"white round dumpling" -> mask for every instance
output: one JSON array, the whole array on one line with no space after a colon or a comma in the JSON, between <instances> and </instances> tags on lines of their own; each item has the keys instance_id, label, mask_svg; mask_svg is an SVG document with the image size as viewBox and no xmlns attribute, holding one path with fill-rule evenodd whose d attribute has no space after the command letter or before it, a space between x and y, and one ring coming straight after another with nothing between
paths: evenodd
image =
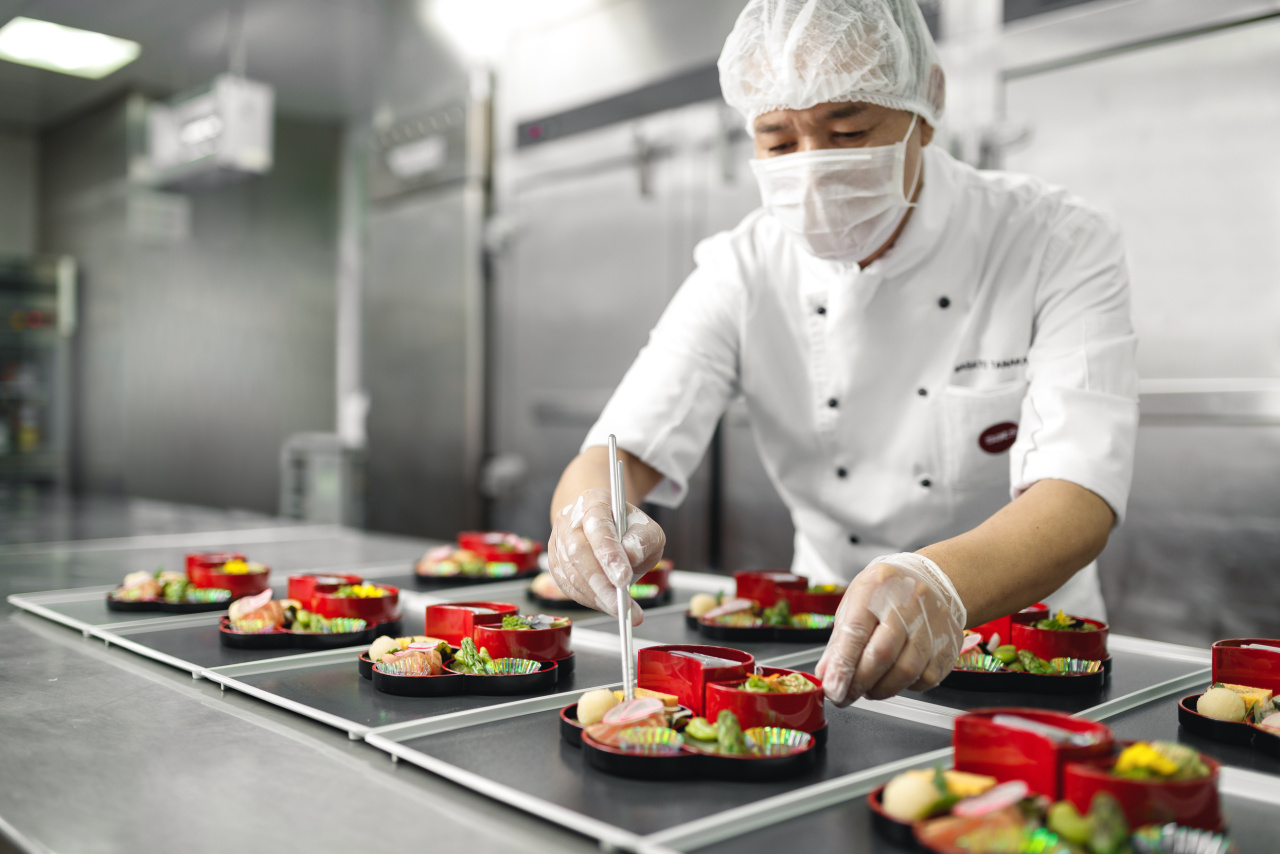
<instances>
[{"instance_id":1,"label":"white round dumpling","mask_svg":"<svg viewBox=\"0 0 1280 854\"><path fill-rule=\"evenodd\" d=\"M694 594L690 601L689 608L690 614L695 617L700 617L716 607L717 603L716 598L709 594L704 593Z\"/></svg>"},{"instance_id":2,"label":"white round dumpling","mask_svg":"<svg viewBox=\"0 0 1280 854\"><path fill-rule=\"evenodd\" d=\"M1233 691L1226 688L1211 688L1198 698L1196 710L1199 714L1207 717L1226 721L1239 722L1244 720L1246 713L1246 706L1242 697Z\"/></svg>"},{"instance_id":3,"label":"white round dumpling","mask_svg":"<svg viewBox=\"0 0 1280 854\"><path fill-rule=\"evenodd\" d=\"M606 689L596 689L584 693L578 701L577 716L579 723L585 726L589 726L602 720L606 712L619 703L612 690Z\"/></svg>"}]
</instances>

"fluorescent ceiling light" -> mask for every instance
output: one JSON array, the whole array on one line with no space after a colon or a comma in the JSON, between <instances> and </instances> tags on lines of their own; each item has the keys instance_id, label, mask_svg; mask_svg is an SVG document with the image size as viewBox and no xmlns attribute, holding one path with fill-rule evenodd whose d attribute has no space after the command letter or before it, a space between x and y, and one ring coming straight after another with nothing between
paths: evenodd
<instances>
[{"instance_id":1,"label":"fluorescent ceiling light","mask_svg":"<svg viewBox=\"0 0 1280 854\"><path fill-rule=\"evenodd\" d=\"M90 79L102 78L136 59L140 53L140 45L132 41L43 21L22 17L15 17L0 30L0 58L17 63Z\"/></svg>"}]
</instances>

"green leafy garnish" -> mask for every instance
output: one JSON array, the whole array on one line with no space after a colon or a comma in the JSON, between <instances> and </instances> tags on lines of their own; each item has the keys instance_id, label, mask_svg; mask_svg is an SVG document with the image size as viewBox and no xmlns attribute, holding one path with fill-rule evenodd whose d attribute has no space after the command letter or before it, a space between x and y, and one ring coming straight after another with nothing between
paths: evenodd
<instances>
[{"instance_id":1,"label":"green leafy garnish","mask_svg":"<svg viewBox=\"0 0 1280 854\"><path fill-rule=\"evenodd\" d=\"M528 620L516 614L508 614L503 616L502 621L502 629L507 630L531 629L531 625Z\"/></svg>"},{"instance_id":2,"label":"green leafy garnish","mask_svg":"<svg viewBox=\"0 0 1280 854\"><path fill-rule=\"evenodd\" d=\"M739 756L748 752L739 721L733 713L727 710L722 710L717 717L717 741L719 753Z\"/></svg>"},{"instance_id":3,"label":"green leafy garnish","mask_svg":"<svg viewBox=\"0 0 1280 854\"><path fill-rule=\"evenodd\" d=\"M791 615L789 601L785 599L780 599L775 605L765 608L762 614L762 618L765 624L769 626L780 626L785 627L790 625Z\"/></svg>"}]
</instances>

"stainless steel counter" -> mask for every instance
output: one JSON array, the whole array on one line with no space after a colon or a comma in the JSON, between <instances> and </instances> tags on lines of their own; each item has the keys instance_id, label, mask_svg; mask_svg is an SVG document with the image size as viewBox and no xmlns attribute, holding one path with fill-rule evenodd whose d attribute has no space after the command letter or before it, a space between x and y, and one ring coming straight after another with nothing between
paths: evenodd
<instances>
[{"instance_id":1,"label":"stainless steel counter","mask_svg":"<svg viewBox=\"0 0 1280 854\"><path fill-rule=\"evenodd\" d=\"M866 838L865 793L900 769L945 760L952 718L971 705L1012 699L965 696L942 690L828 712L830 743L817 769L780 784L631 782L597 773L557 737L556 711L583 689L616 681L611 623L583 614L574 631L579 670L553 690L522 698L449 698L389 703L356 675L352 652L226 656L210 632L217 616L180 617L108 612L101 601L106 588L134 569L177 568L191 549L237 548L272 565L277 587L292 570L345 570L402 585L407 629L421 625L422 602L484 597L521 601L523 582L414 592L408 567L429 543L330 527L310 526L150 504L140 517L125 502L97 501L55 505L56 524L28 512L24 532L0 531L0 590L38 614L0 611L0 829L30 851L277 851L427 846L434 851L569 851L613 847L652 852L759 847L764 840L806 837L817 850L885 846ZM1208 651L1113 637L1113 677L1103 694L1049 706L1115 724L1125 737L1180 737L1169 713L1175 699L1208 681ZM1266 817L1280 814L1280 774L1248 753L1225 753L1224 806L1252 842L1274 832ZM674 605L655 611L637 631L637 643L699 642ZM812 669L820 649L761 643L749 649L761 661ZM721 577L678 575L678 602L694 590L728 585ZM74 532L80 539L39 542L33 531ZM60 586L69 592L31 595Z\"/></svg>"}]
</instances>

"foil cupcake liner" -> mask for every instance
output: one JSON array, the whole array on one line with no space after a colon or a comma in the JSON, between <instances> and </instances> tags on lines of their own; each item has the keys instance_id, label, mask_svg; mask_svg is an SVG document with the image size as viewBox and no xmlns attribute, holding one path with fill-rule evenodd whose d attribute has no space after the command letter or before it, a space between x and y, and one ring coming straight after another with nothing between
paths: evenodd
<instances>
[{"instance_id":1,"label":"foil cupcake liner","mask_svg":"<svg viewBox=\"0 0 1280 854\"><path fill-rule=\"evenodd\" d=\"M271 621L260 619L229 620L230 628L234 631L241 634L268 634L276 630L276 624Z\"/></svg>"},{"instance_id":2,"label":"foil cupcake liner","mask_svg":"<svg viewBox=\"0 0 1280 854\"><path fill-rule=\"evenodd\" d=\"M834 615L807 613L798 613L791 616L791 625L793 628L808 629L824 629L831 628L834 624L835 619Z\"/></svg>"},{"instance_id":3,"label":"foil cupcake liner","mask_svg":"<svg viewBox=\"0 0 1280 854\"><path fill-rule=\"evenodd\" d=\"M382 673L394 676L431 676L429 662L420 657L415 655L392 661L382 661L375 663L374 669Z\"/></svg>"},{"instance_id":4,"label":"foil cupcake liner","mask_svg":"<svg viewBox=\"0 0 1280 854\"><path fill-rule=\"evenodd\" d=\"M1132 840L1135 854L1229 854L1233 850L1231 842L1225 835L1205 830L1180 826L1174 823L1163 825L1153 825L1141 828L1134 833Z\"/></svg>"},{"instance_id":5,"label":"foil cupcake liner","mask_svg":"<svg viewBox=\"0 0 1280 854\"><path fill-rule=\"evenodd\" d=\"M1004 663L994 657L980 652L972 651L958 657L953 669L964 671L989 672L998 672L1005 669Z\"/></svg>"},{"instance_id":6,"label":"foil cupcake liner","mask_svg":"<svg viewBox=\"0 0 1280 854\"><path fill-rule=\"evenodd\" d=\"M357 618L336 617L328 620L326 624L322 625L318 631L301 632L305 634L339 634L363 632L367 625L365 620Z\"/></svg>"},{"instance_id":7,"label":"foil cupcake liner","mask_svg":"<svg viewBox=\"0 0 1280 854\"><path fill-rule=\"evenodd\" d=\"M660 756L674 755L680 752L683 744L683 736L673 729L662 727L632 727L623 730L617 735L617 748L628 752Z\"/></svg>"},{"instance_id":8,"label":"foil cupcake liner","mask_svg":"<svg viewBox=\"0 0 1280 854\"><path fill-rule=\"evenodd\" d=\"M541 663L535 660L516 658L502 658L492 660L492 675L527 675L539 672L541 668Z\"/></svg>"},{"instance_id":9,"label":"foil cupcake liner","mask_svg":"<svg viewBox=\"0 0 1280 854\"><path fill-rule=\"evenodd\" d=\"M231 594L229 590L217 588L196 588L187 590L184 597L186 602L203 604L227 602L231 600Z\"/></svg>"},{"instance_id":10,"label":"foil cupcake liner","mask_svg":"<svg viewBox=\"0 0 1280 854\"><path fill-rule=\"evenodd\" d=\"M755 628L760 627L764 624L760 618L749 612L735 612L718 617L714 620L717 625L734 628Z\"/></svg>"},{"instance_id":11,"label":"foil cupcake liner","mask_svg":"<svg viewBox=\"0 0 1280 854\"><path fill-rule=\"evenodd\" d=\"M812 737L809 733L781 727L755 727L745 730L743 734L748 748L754 753L760 756L784 756L799 752L808 748L812 741Z\"/></svg>"},{"instance_id":12,"label":"foil cupcake liner","mask_svg":"<svg viewBox=\"0 0 1280 854\"><path fill-rule=\"evenodd\" d=\"M1060 657L1050 660L1050 665L1057 674L1064 675L1070 675L1091 674L1101 672L1104 666L1101 661Z\"/></svg>"}]
</instances>

